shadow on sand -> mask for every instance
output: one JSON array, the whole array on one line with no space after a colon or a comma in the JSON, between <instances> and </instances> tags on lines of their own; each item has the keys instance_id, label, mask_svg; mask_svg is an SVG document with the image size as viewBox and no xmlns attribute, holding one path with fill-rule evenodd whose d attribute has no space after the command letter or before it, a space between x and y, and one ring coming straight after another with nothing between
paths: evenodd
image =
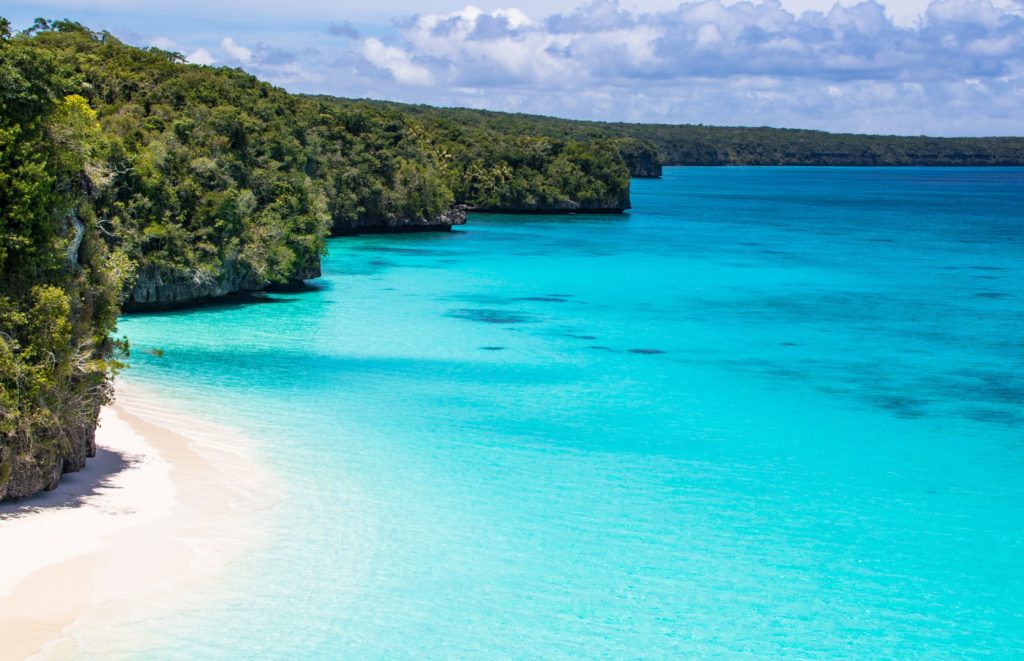
<instances>
[{"instance_id":1,"label":"shadow on sand","mask_svg":"<svg viewBox=\"0 0 1024 661\"><path fill-rule=\"evenodd\" d=\"M111 483L113 477L135 464L139 460L130 456L98 447L96 456L88 460L84 469L78 472L63 475L57 488L52 491L43 492L24 498L0 503L0 521L33 514L40 511L53 509L76 508L85 505L92 497L115 488Z\"/></svg>"}]
</instances>

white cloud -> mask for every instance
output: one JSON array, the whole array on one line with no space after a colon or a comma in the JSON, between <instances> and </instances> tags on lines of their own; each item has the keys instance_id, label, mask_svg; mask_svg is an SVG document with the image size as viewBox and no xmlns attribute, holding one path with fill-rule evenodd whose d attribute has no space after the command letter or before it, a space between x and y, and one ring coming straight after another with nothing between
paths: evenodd
<instances>
[{"instance_id":1,"label":"white cloud","mask_svg":"<svg viewBox=\"0 0 1024 661\"><path fill-rule=\"evenodd\" d=\"M696 43L697 47L704 48L711 47L721 42L722 38L718 29L714 24L708 23L697 29L696 36Z\"/></svg>"},{"instance_id":2,"label":"white cloud","mask_svg":"<svg viewBox=\"0 0 1024 661\"><path fill-rule=\"evenodd\" d=\"M596 0L567 13L535 18L519 10L483 10L472 5L455 12L426 13L397 21L395 38L372 38L362 41L360 54L373 67L360 69L363 84L380 96L449 105L480 105L482 95L489 107L599 119L783 125L831 129L950 133L973 125L973 132L1024 133L1024 122L1012 108L1024 93L1020 72L1024 67L1024 18L987 0L934 0L915 25L899 23L887 7L874 0L829 5L828 11L793 12L776 0L728 3L718 0L684 2L664 11L629 10L614 0ZM386 77L376 88L365 78L375 73Z\"/></svg>"},{"instance_id":3,"label":"white cloud","mask_svg":"<svg viewBox=\"0 0 1024 661\"><path fill-rule=\"evenodd\" d=\"M174 41L167 37L161 36L156 36L149 41L149 45L163 50L174 51L177 47Z\"/></svg>"},{"instance_id":4,"label":"white cloud","mask_svg":"<svg viewBox=\"0 0 1024 661\"><path fill-rule=\"evenodd\" d=\"M397 83L421 86L433 84L433 76L427 68L414 64L407 53L400 48L386 46L379 40L375 38L370 38L363 42L362 53L366 60L378 68L389 72Z\"/></svg>"},{"instance_id":5,"label":"white cloud","mask_svg":"<svg viewBox=\"0 0 1024 661\"><path fill-rule=\"evenodd\" d=\"M1019 33L1015 34L1008 34L998 38L983 38L972 41L965 48L966 52L976 55L988 57L992 56L999 57L1010 54L1020 49L1022 41L1024 41L1024 33Z\"/></svg>"},{"instance_id":6,"label":"white cloud","mask_svg":"<svg viewBox=\"0 0 1024 661\"><path fill-rule=\"evenodd\" d=\"M213 65L216 61L208 50L204 48L199 48L186 56L187 61L194 64L207 65Z\"/></svg>"},{"instance_id":7,"label":"white cloud","mask_svg":"<svg viewBox=\"0 0 1024 661\"><path fill-rule=\"evenodd\" d=\"M242 63L246 63L251 60L253 54L251 50L236 43L232 37L225 37L221 42L220 47L222 51L228 55L230 59L236 60Z\"/></svg>"}]
</instances>

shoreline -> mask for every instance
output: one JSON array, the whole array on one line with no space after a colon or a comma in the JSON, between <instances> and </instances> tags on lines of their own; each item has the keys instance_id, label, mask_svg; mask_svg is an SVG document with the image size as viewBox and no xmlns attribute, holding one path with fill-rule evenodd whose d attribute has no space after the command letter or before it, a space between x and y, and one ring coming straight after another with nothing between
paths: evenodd
<instances>
[{"instance_id":1,"label":"shoreline","mask_svg":"<svg viewBox=\"0 0 1024 661\"><path fill-rule=\"evenodd\" d=\"M258 514L272 508L281 497L271 475L252 458L251 442L231 430L220 428L183 411L170 409L140 387L118 382L116 402L102 409L97 437L97 457L91 458L83 471L66 475L56 490L0 506L0 549L4 549L0 572L0 658L26 658L59 647L61 656L73 656L77 646L74 636L75 623L90 612L112 604L160 593L166 604L191 580L209 577L257 543L265 527Z\"/></svg>"}]
</instances>

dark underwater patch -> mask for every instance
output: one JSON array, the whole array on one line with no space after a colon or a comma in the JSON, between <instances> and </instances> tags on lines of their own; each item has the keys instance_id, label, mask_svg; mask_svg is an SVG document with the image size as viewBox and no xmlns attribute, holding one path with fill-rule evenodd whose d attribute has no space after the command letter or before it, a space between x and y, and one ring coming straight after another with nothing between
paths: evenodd
<instances>
[{"instance_id":1,"label":"dark underwater patch","mask_svg":"<svg viewBox=\"0 0 1024 661\"><path fill-rule=\"evenodd\" d=\"M530 297L522 297L513 299L511 300L518 301L544 302L563 303L569 302L565 298L552 296L534 296Z\"/></svg>"},{"instance_id":2,"label":"dark underwater patch","mask_svg":"<svg viewBox=\"0 0 1024 661\"><path fill-rule=\"evenodd\" d=\"M443 254L442 251L420 248L375 245L368 245L364 246L356 246L350 249L357 251L368 252L389 253L416 255L430 255Z\"/></svg>"},{"instance_id":3,"label":"dark underwater patch","mask_svg":"<svg viewBox=\"0 0 1024 661\"><path fill-rule=\"evenodd\" d=\"M489 351L500 351L505 349L505 347L501 346L483 346L479 348L481 349L479 350Z\"/></svg>"},{"instance_id":4,"label":"dark underwater patch","mask_svg":"<svg viewBox=\"0 0 1024 661\"><path fill-rule=\"evenodd\" d=\"M990 402L1001 404L1024 405L1024 378L1012 371L997 371L978 369L966 369L952 373L953 379L947 383L943 393L950 398L961 399L968 398L975 401Z\"/></svg>"},{"instance_id":5,"label":"dark underwater patch","mask_svg":"<svg viewBox=\"0 0 1024 661\"><path fill-rule=\"evenodd\" d=\"M775 378L798 379L807 379L807 372L797 369L789 367L783 367L779 367L769 368L765 370L765 374Z\"/></svg>"},{"instance_id":6,"label":"dark underwater patch","mask_svg":"<svg viewBox=\"0 0 1024 661\"><path fill-rule=\"evenodd\" d=\"M467 303L490 306L500 306L513 304L518 299L491 294L462 294L460 295L452 295L439 297L437 300L442 301Z\"/></svg>"},{"instance_id":7,"label":"dark underwater patch","mask_svg":"<svg viewBox=\"0 0 1024 661\"><path fill-rule=\"evenodd\" d=\"M871 402L880 407L887 410L900 417L907 418L917 418L924 417L925 413L922 407L927 401L907 396L899 395L878 395L869 398Z\"/></svg>"},{"instance_id":8,"label":"dark underwater patch","mask_svg":"<svg viewBox=\"0 0 1024 661\"><path fill-rule=\"evenodd\" d=\"M994 423L1014 426L1020 424L1024 419L1021 415L1017 414L1010 410L984 407L971 407L960 410L962 417L979 422L988 423Z\"/></svg>"},{"instance_id":9,"label":"dark underwater patch","mask_svg":"<svg viewBox=\"0 0 1024 661\"><path fill-rule=\"evenodd\" d=\"M647 355L654 355L667 353L664 351L659 349L645 348L632 348L627 350L629 353Z\"/></svg>"},{"instance_id":10,"label":"dark underwater patch","mask_svg":"<svg viewBox=\"0 0 1024 661\"><path fill-rule=\"evenodd\" d=\"M513 324L528 323L536 320L532 316L522 313L486 308L461 308L449 310L446 314L450 317L491 324Z\"/></svg>"}]
</instances>

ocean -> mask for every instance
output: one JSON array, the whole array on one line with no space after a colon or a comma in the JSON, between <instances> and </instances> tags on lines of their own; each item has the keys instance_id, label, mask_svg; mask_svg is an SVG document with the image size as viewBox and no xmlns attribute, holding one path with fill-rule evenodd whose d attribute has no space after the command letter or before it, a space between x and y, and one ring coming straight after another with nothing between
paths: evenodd
<instances>
[{"instance_id":1,"label":"ocean","mask_svg":"<svg viewBox=\"0 0 1024 661\"><path fill-rule=\"evenodd\" d=\"M126 379L185 409L247 433L256 456L282 484L282 500L265 517L266 541L180 605L156 617L137 611L81 629L82 641L103 640L104 653L144 659L667 658L767 656L896 658L1024 655L1024 168L668 168L662 180L633 180L633 211L621 216L476 216L451 233L332 238L321 278L307 290L268 294L251 301L123 318L119 326L134 346Z\"/></svg>"}]
</instances>

